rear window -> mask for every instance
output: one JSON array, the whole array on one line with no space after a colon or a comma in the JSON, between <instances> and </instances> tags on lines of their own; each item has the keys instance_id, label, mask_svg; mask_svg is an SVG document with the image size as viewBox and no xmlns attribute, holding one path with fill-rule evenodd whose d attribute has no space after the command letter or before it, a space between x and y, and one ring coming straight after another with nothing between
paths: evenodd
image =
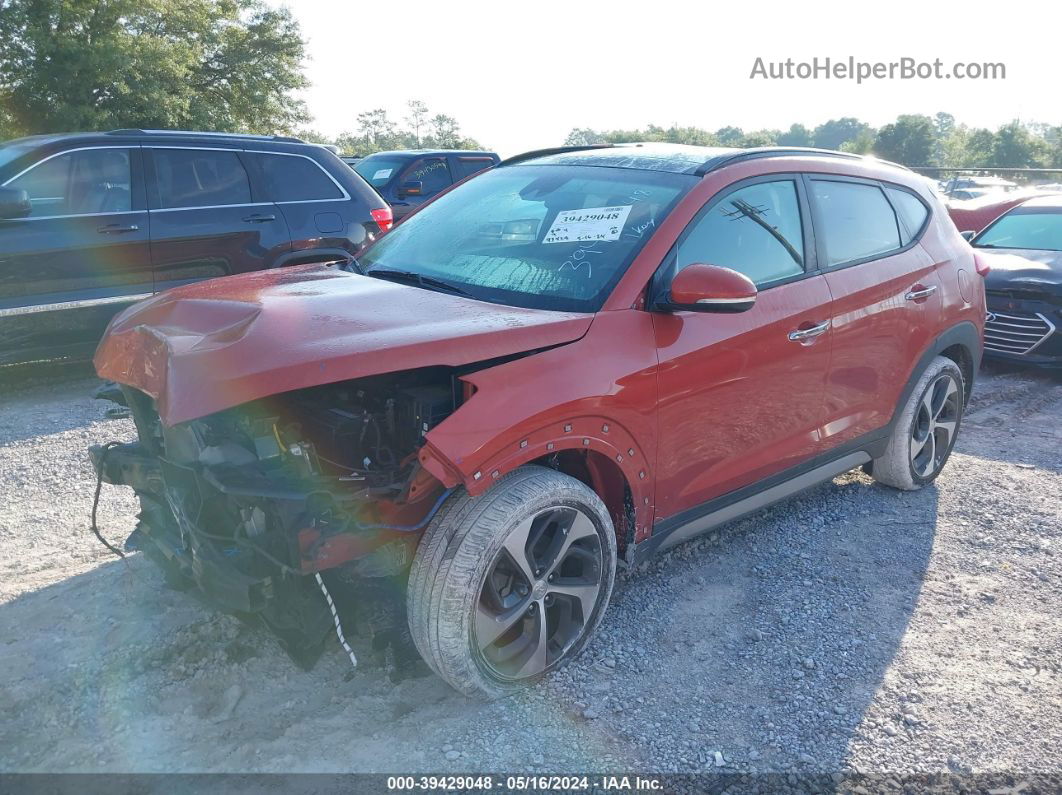
<instances>
[{"instance_id":1,"label":"rear window","mask_svg":"<svg viewBox=\"0 0 1062 795\"><path fill-rule=\"evenodd\" d=\"M1038 250L1062 251L1062 213L1056 210L1047 212L1026 210L1007 213L981 233L973 242L975 246L985 248L1029 249Z\"/></svg>"},{"instance_id":2,"label":"rear window","mask_svg":"<svg viewBox=\"0 0 1062 795\"><path fill-rule=\"evenodd\" d=\"M354 165L354 170L374 188L379 189L383 187L399 174L402 168L408 164L409 158L400 158L381 155L382 156L369 156Z\"/></svg>"},{"instance_id":3,"label":"rear window","mask_svg":"<svg viewBox=\"0 0 1062 795\"><path fill-rule=\"evenodd\" d=\"M881 189L875 185L812 179L812 194L818 210L829 266L881 255L901 247L899 228L896 215Z\"/></svg>"},{"instance_id":4,"label":"rear window","mask_svg":"<svg viewBox=\"0 0 1062 795\"><path fill-rule=\"evenodd\" d=\"M278 202L290 202L339 199L343 198L343 192L323 169L309 158L296 155L275 155L264 154L259 155L266 187L272 200Z\"/></svg>"}]
</instances>

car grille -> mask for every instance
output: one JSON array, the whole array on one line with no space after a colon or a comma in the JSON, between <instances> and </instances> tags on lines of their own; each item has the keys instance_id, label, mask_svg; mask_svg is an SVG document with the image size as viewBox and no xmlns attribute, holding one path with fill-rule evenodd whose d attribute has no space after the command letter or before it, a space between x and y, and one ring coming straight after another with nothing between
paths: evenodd
<instances>
[{"instance_id":1,"label":"car grille","mask_svg":"<svg viewBox=\"0 0 1062 795\"><path fill-rule=\"evenodd\" d=\"M1054 332L1055 326L1040 313L1005 313L988 311L985 327L985 350L1017 355L1028 354Z\"/></svg>"}]
</instances>

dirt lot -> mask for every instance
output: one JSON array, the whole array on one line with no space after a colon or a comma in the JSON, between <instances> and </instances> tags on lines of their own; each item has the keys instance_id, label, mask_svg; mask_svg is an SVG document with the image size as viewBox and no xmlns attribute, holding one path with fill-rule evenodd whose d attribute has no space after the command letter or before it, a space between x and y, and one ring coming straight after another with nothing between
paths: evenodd
<instances>
[{"instance_id":1,"label":"dirt lot","mask_svg":"<svg viewBox=\"0 0 1062 795\"><path fill-rule=\"evenodd\" d=\"M936 485L915 494L897 494L854 472L622 576L598 638L575 665L525 694L499 703L470 702L431 677L392 686L378 669L354 672L336 644L310 674L297 670L267 636L205 609L189 595L167 590L155 568L138 556L116 561L86 530L94 479L83 452L90 443L133 437L131 421L105 419L104 406L91 400L92 378L78 374L7 386L0 395L0 726L0 771L607 771L958 771L1058 772L1062 742L1062 378L990 370L982 375L953 459ZM136 507L129 491L105 486L100 523L117 543L131 530Z\"/></svg>"}]
</instances>

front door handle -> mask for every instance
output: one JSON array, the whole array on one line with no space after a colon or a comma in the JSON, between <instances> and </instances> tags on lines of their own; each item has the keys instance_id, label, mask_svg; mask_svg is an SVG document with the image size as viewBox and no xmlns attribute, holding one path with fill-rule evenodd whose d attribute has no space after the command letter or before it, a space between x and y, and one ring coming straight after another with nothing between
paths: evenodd
<instances>
[{"instance_id":1,"label":"front door handle","mask_svg":"<svg viewBox=\"0 0 1062 795\"><path fill-rule=\"evenodd\" d=\"M243 218L242 221L249 223L258 223L271 222L276 220L276 216L272 214L253 214Z\"/></svg>"},{"instance_id":2,"label":"front door handle","mask_svg":"<svg viewBox=\"0 0 1062 795\"><path fill-rule=\"evenodd\" d=\"M905 300L910 301L915 301L926 298L934 294L937 290L937 286L933 285L928 287L919 284L914 287L904 295Z\"/></svg>"},{"instance_id":3,"label":"front door handle","mask_svg":"<svg viewBox=\"0 0 1062 795\"><path fill-rule=\"evenodd\" d=\"M119 224L115 223L98 227L96 232L103 234L133 232L138 231L139 227L135 224Z\"/></svg>"},{"instance_id":4,"label":"front door handle","mask_svg":"<svg viewBox=\"0 0 1062 795\"><path fill-rule=\"evenodd\" d=\"M828 320L818 325L804 329L799 329L789 332L788 337L790 341L802 342L811 339L815 338L827 332L832 323Z\"/></svg>"}]
</instances>

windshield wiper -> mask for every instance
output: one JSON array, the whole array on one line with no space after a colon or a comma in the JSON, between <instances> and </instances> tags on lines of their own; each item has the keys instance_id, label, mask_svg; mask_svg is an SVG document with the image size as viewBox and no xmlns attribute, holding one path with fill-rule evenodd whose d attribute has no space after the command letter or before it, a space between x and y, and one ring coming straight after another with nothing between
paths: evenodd
<instances>
[{"instance_id":1,"label":"windshield wiper","mask_svg":"<svg viewBox=\"0 0 1062 795\"><path fill-rule=\"evenodd\" d=\"M371 276L401 283L411 283L426 289L448 292L453 294L467 297L471 294L462 288L442 280L411 271L397 269L372 267L365 271L365 275Z\"/></svg>"}]
</instances>

